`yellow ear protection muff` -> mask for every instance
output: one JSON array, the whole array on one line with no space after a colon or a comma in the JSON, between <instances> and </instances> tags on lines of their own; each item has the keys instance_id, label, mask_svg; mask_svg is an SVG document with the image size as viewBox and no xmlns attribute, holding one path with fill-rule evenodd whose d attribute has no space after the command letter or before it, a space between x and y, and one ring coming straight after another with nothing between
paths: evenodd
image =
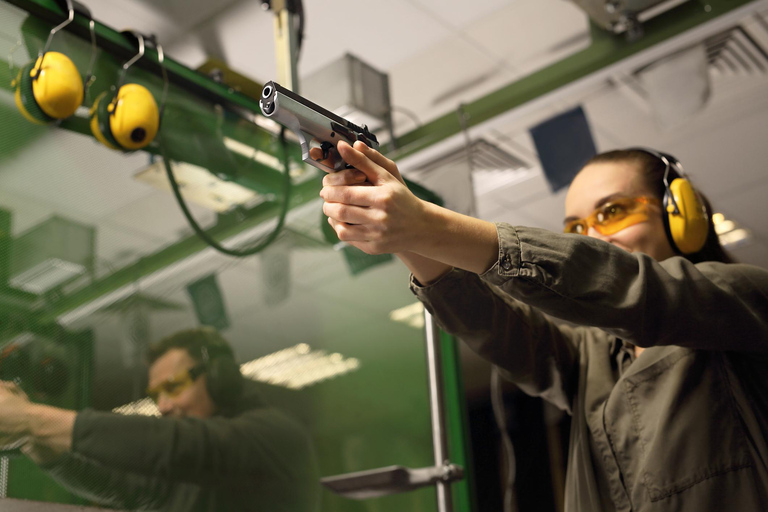
<instances>
[{"instance_id":1,"label":"yellow ear protection muff","mask_svg":"<svg viewBox=\"0 0 768 512\"><path fill-rule=\"evenodd\" d=\"M709 230L709 216L704 202L687 177L679 161L670 155L645 148L631 148L631 149L645 152L659 159L665 166L663 181L665 189L663 205L666 214L663 215L664 226L673 249L682 254L692 254L701 250L705 245Z\"/></svg>"},{"instance_id":2,"label":"yellow ear protection muff","mask_svg":"<svg viewBox=\"0 0 768 512\"><path fill-rule=\"evenodd\" d=\"M91 131L100 142L111 149L121 149L125 151L131 151L143 148L150 144L158 132L167 93L168 81L164 63L164 54L161 46L155 43L164 81L163 97L159 108L151 92L144 86L134 83L125 83L126 71L137 61L145 55L145 37L137 32L125 31L135 37L138 42L139 52L122 66L122 70L113 97L109 99L106 92L99 95L91 109L90 120Z\"/></svg>"},{"instance_id":3,"label":"yellow ear protection muff","mask_svg":"<svg viewBox=\"0 0 768 512\"><path fill-rule=\"evenodd\" d=\"M66 0L66 7L68 11L68 18L50 31L46 44L35 61L23 66L11 85L15 90L15 102L19 110L26 119L37 124L47 124L71 116L83 102L85 89L89 85L96 49L94 23L91 18L90 27L93 50L89 69L84 81L71 59L62 53L48 50L55 34L73 21L75 9L71 0ZM89 11L78 4L78 10L82 10L84 15L90 17Z\"/></svg>"}]
</instances>

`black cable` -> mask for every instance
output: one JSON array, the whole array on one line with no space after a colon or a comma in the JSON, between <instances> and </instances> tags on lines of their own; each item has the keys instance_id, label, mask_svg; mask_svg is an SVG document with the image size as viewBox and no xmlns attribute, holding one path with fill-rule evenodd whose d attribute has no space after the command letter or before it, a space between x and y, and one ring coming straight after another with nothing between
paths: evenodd
<instances>
[{"instance_id":1,"label":"black cable","mask_svg":"<svg viewBox=\"0 0 768 512\"><path fill-rule=\"evenodd\" d=\"M274 241L282 230L290 202L291 190L291 182L288 151L285 135L285 128L281 128L280 137L283 152L285 169L284 170L285 178L283 194L284 198L276 227L270 234L254 247L241 251L226 248L221 245L203 230L193 217L182 195L178 184L173 173L169 160L166 155L164 143L159 145L165 169L175 197L181 209L189 224L200 238L211 247L224 254L236 257L245 257L253 255L263 250Z\"/></svg>"},{"instance_id":2,"label":"black cable","mask_svg":"<svg viewBox=\"0 0 768 512\"><path fill-rule=\"evenodd\" d=\"M299 59L303 45L304 34L305 28L305 18L302 0L295 0L294 6L294 11L298 17L297 38L297 45L296 58L297 64Z\"/></svg>"}]
</instances>

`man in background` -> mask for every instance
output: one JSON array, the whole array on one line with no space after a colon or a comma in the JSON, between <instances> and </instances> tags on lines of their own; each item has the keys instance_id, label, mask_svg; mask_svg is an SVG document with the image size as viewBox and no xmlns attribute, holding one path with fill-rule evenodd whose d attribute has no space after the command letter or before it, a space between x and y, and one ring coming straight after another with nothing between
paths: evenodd
<instances>
[{"instance_id":1,"label":"man in background","mask_svg":"<svg viewBox=\"0 0 768 512\"><path fill-rule=\"evenodd\" d=\"M78 412L32 403L16 385L6 382L0 383L0 443L4 445L23 442L23 452L72 492L101 504L124 509L173 511L314 511L318 502L316 463L311 442L302 428L286 416L265 404L255 389L256 383L243 378L230 346L216 330L203 327L179 332L160 341L149 349L149 394L157 404L162 417L130 416L87 410Z\"/></svg>"}]
</instances>

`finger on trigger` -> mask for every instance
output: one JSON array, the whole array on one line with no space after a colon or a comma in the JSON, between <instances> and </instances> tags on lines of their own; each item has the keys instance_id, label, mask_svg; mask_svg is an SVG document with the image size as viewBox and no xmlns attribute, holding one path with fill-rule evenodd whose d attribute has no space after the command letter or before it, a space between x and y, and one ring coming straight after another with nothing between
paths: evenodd
<instances>
[{"instance_id":1,"label":"finger on trigger","mask_svg":"<svg viewBox=\"0 0 768 512\"><path fill-rule=\"evenodd\" d=\"M372 178L376 179L385 175L390 175L389 172L382 168L370 159L363 153L343 141L338 144L339 151L344 161L356 169L362 171L367 176L369 180Z\"/></svg>"}]
</instances>

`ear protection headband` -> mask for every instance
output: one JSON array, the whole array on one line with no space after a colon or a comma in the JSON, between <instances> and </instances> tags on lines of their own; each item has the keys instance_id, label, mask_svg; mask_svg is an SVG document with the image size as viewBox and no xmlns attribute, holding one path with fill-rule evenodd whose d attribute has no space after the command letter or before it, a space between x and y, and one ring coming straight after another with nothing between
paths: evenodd
<instances>
[{"instance_id":1,"label":"ear protection headband","mask_svg":"<svg viewBox=\"0 0 768 512\"><path fill-rule=\"evenodd\" d=\"M164 64L164 54L161 46L154 41L152 41L158 53L158 60L163 74L164 86L160 109L149 89L137 83L125 83L127 70L145 54L145 37L137 32L126 31L138 40L138 54L123 64L120 76L111 99L107 97L107 92L102 93L96 100L90 112L90 125L93 135L104 145L112 149L131 151L143 148L152 142L158 132L166 100L168 84L167 73Z\"/></svg>"},{"instance_id":2,"label":"ear protection headband","mask_svg":"<svg viewBox=\"0 0 768 512\"><path fill-rule=\"evenodd\" d=\"M201 347L201 357L206 369L206 385L211 398L218 407L226 407L232 405L242 395L243 378L239 368L229 347L217 341L212 341L206 346Z\"/></svg>"},{"instance_id":3,"label":"ear protection headband","mask_svg":"<svg viewBox=\"0 0 768 512\"><path fill-rule=\"evenodd\" d=\"M662 216L666 233L674 250L682 254L691 254L700 251L705 245L709 230L709 215L702 199L691 183L684 171L679 161L670 155L645 148L630 148L629 150L642 151L657 158L666 166L663 179L665 190L663 201L663 207L665 212Z\"/></svg>"},{"instance_id":4,"label":"ear protection headband","mask_svg":"<svg viewBox=\"0 0 768 512\"><path fill-rule=\"evenodd\" d=\"M25 65L13 81L12 86L15 90L15 102L19 110L26 119L36 124L48 124L71 116L84 101L84 91L88 89L92 80L92 71L96 55L95 24L92 17L89 24L92 44L92 54L86 78L83 80L71 59L64 54L48 50L55 34L73 21L75 11L72 0L66 0L65 4L68 12L68 18L50 31L47 41L36 60ZM78 4L78 12L90 18L90 12L83 6Z\"/></svg>"}]
</instances>

